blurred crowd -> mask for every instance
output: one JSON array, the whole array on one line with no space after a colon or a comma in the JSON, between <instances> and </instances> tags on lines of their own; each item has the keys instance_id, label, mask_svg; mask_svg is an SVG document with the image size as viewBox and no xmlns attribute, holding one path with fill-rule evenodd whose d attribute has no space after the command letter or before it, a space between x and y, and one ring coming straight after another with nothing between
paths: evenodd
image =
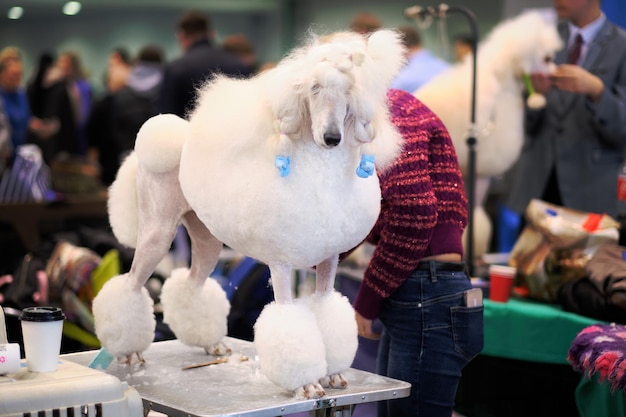
<instances>
[{"instance_id":1,"label":"blurred crowd","mask_svg":"<svg viewBox=\"0 0 626 417\"><path fill-rule=\"evenodd\" d=\"M40 148L43 160L48 166L59 160L78 159L98 167L98 175L104 187L111 184L122 161L133 148L137 131L148 118L159 113L172 113L184 117L193 108L196 88L216 73L240 77L248 77L272 68L277 63L259 61L254 44L246 35L239 33L228 34L218 42L210 17L203 13L189 10L183 13L177 23L176 35L181 51L181 56L167 63L162 46L148 43L133 54L123 45L115 48L109 52L106 68L96 72L91 67L89 72L103 74L104 92L96 91L80 56L76 51L42 51L31 74L25 74L22 51L9 45L0 51L0 176L14 161L17 149L23 144L35 144ZM381 21L374 13L362 12L356 14L349 25L349 29L361 33L369 33L383 26ZM411 55L422 48L418 33L414 29L404 28ZM431 74L447 66L442 62Z\"/></svg>"},{"instance_id":2,"label":"blurred crowd","mask_svg":"<svg viewBox=\"0 0 626 417\"><path fill-rule=\"evenodd\" d=\"M0 176L11 167L20 146L33 143L39 147L44 162L49 166L59 160L77 159L96 165L103 187L111 184L122 161L133 148L136 134L143 123L153 115L168 112L184 117L193 105L195 89L217 72L233 76L248 77L273 66L273 62L257 63L254 44L244 34L229 34L218 43L209 15L194 11L187 11L178 19L176 36L182 53L179 58L166 62L162 46L155 44L146 44L134 55L124 45L109 51L106 69L102 69L105 91L97 92L85 69L80 55L76 51L41 52L31 75L25 74L23 52L11 45L0 50Z\"/></svg>"}]
</instances>

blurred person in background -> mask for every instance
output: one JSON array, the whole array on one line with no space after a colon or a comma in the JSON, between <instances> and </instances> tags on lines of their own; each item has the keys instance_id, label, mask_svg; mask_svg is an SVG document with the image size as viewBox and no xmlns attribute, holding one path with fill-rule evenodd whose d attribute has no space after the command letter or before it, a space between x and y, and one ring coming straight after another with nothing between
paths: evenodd
<instances>
[{"instance_id":1,"label":"blurred person in background","mask_svg":"<svg viewBox=\"0 0 626 417\"><path fill-rule=\"evenodd\" d=\"M429 81L434 77L448 69L451 64L439 58L423 46L420 33L411 26L402 26L397 29L402 36L403 43L406 49L406 56L407 62L394 79L391 84L391 88L399 89L410 93L414 93L418 89Z\"/></svg>"},{"instance_id":2,"label":"blurred person in background","mask_svg":"<svg viewBox=\"0 0 626 417\"><path fill-rule=\"evenodd\" d=\"M69 51L60 54L52 67L47 71L44 81L44 87L42 104L42 117L56 119L58 123L58 132L48 139L36 141L42 149L45 161L49 164L61 153L76 156L86 156L88 147L86 127L90 115L92 104L92 88L85 75L79 55L75 52Z\"/></svg>"},{"instance_id":3,"label":"blurred person in background","mask_svg":"<svg viewBox=\"0 0 626 417\"><path fill-rule=\"evenodd\" d=\"M180 46L184 52L181 57L172 61L165 67L161 91L158 103L158 113L172 113L184 118L192 108L195 102L197 89L216 74L220 73L231 76L246 77L250 75L250 69L236 57L215 45L215 33L210 18L201 12L191 10L183 13L178 22L176 36Z\"/></svg>"},{"instance_id":4,"label":"blurred person in background","mask_svg":"<svg viewBox=\"0 0 626 417\"><path fill-rule=\"evenodd\" d=\"M363 11L356 14L353 18L350 24L350 30L360 34L369 34L383 27L382 21L379 17L372 13L367 11Z\"/></svg>"},{"instance_id":5,"label":"blurred person in background","mask_svg":"<svg viewBox=\"0 0 626 417\"><path fill-rule=\"evenodd\" d=\"M162 79L164 56L162 48L156 45L147 45L140 50L130 69L129 73L124 84L114 83L110 84L107 94L95 103L88 126L88 130L90 145L90 159L99 163L101 167L101 178L104 185L111 185L122 161L134 147L136 136L142 124L149 118L157 114L157 102Z\"/></svg>"},{"instance_id":6,"label":"blurred person in background","mask_svg":"<svg viewBox=\"0 0 626 417\"><path fill-rule=\"evenodd\" d=\"M10 165L18 147L26 143L30 132L38 138L46 138L55 132L56 124L41 119L32 115L26 90L23 84L23 65L20 52L15 48L10 47L0 52L0 99L2 103L4 117L8 125L11 141L4 144L2 152L3 164L6 166Z\"/></svg>"},{"instance_id":7,"label":"blurred person in background","mask_svg":"<svg viewBox=\"0 0 626 417\"><path fill-rule=\"evenodd\" d=\"M544 74L530 74L535 91L546 96L547 105L539 110L526 107L525 128L527 136L515 170L508 206L522 216L532 198L584 212L603 213L617 217L617 175L623 164L626 150L626 53L626 31L609 21L601 9L601 0L552 0L559 18L558 29L565 47L555 55L556 69L548 76Z\"/></svg>"},{"instance_id":8,"label":"blurred person in background","mask_svg":"<svg viewBox=\"0 0 626 417\"><path fill-rule=\"evenodd\" d=\"M46 50L40 54L38 58L38 61L32 76L27 83L26 89L32 114L38 117L42 117L44 98L45 100L45 81L47 74L55 62L55 54Z\"/></svg>"},{"instance_id":9,"label":"blurred person in background","mask_svg":"<svg viewBox=\"0 0 626 417\"><path fill-rule=\"evenodd\" d=\"M131 70L131 57L128 51L125 47L116 47L110 52L107 62L107 66L105 74L105 87L109 90L109 83L120 84L118 83L125 84Z\"/></svg>"},{"instance_id":10,"label":"blurred person in background","mask_svg":"<svg viewBox=\"0 0 626 417\"><path fill-rule=\"evenodd\" d=\"M4 109L4 105L3 100L0 99L0 178L7 167L12 153L12 146L10 134L10 124L8 120L8 117Z\"/></svg>"},{"instance_id":11,"label":"blurred person in background","mask_svg":"<svg viewBox=\"0 0 626 417\"><path fill-rule=\"evenodd\" d=\"M240 58L249 69L251 73L256 73L259 67L257 62L254 45L244 34L233 34L224 38L222 42L222 49Z\"/></svg>"},{"instance_id":12,"label":"blurred person in background","mask_svg":"<svg viewBox=\"0 0 626 417\"><path fill-rule=\"evenodd\" d=\"M455 62L462 62L465 58L467 56L472 53L472 44L473 40L472 35L462 33L454 36L453 41L453 46L454 58L453 56Z\"/></svg>"},{"instance_id":13,"label":"blurred person in background","mask_svg":"<svg viewBox=\"0 0 626 417\"><path fill-rule=\"evenodd\" d=\"M18 146L26 143L26 137L31 116L28 100L25 90L22 84L23 74L23 65L21 59L14 55L5 55L0 61L0 98L3 102L4 111L9 121L11 132L10 136L11 140L11 146L13 156Z\"/></svg>"}]
</instances>

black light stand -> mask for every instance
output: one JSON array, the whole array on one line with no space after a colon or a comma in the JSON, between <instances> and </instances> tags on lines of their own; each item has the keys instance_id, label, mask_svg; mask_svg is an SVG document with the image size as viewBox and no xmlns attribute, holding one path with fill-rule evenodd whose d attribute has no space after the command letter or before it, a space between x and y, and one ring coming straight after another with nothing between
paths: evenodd
<instances>
[{"instance_id":1,"label":"black light stand","mask_svg":"<svg viewBox=\"0 0 626 417\"><path fill-rule=\"evenodd\" d=\"M476 147L477 143L476 134L476 120L475 116L476 90L477 45L479 36L476 18L472 11L462 6L449 6L445 4L441 4L436 7L427 7L413 6L405 10L405 16L418 22L431 20L432 18L444 19L448 13L460 12L467 17L470 25L472 42L472 63L470 125L469 136L466 141L469 150L468 159L468 184L467 188L468 204L468 235L466 252L466 256L470 278L474 273L474 216L476 169Z\"/></svg>"}]
</instances>

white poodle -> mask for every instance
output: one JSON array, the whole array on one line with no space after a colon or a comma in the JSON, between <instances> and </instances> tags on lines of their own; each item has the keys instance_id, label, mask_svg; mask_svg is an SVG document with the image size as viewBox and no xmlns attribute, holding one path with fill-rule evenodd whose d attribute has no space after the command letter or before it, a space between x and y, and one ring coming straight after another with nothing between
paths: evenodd
<instances>
[{"instance_id":1,"label":"white poodle","mask_svg":"<svg viewBox=\"0 0 626 417\"><path fill-rule=\"evenodd\" d=\"M478 46L477 64L476 115L475 135L477 139L476 156L477 179L474 217L475 225L475 255L479 256L487 252L491 236L491 223L483 207L488 190L490 178L504 174L518 158L522 147L524 132L523 127L524 107L523 98L524 76L532 72L549 72L553 69L552 57L563 46L554 19L544 13L536 11L529 11L498 24ZM468 147L466 142L471 132L470 114L472 62L471 56L435 78L415 92L415 96L427 105L443 120L453 140L463 175L468 176Z\"/></svg>"},{"instance_id":2,"label":"white poodle","mask_svg":"<svg viewBox=\"0 0 626 417\"><path fill-rule=\"evenodd\" d=\"M216 354L228 351L220 342L225 335L229 304L220 286L208 277L217 263L222 244L270 265L275 302L265 307L255 326L255 343L262 370L271 381L306 398L324 395L322 386L341 387L347 383L341 375L351 364L358 346L354 313L347 299L333 290L339 254L358 245L372 228L380 212L380 189L374 167L382 169L394 160L401 148L402 138L390 122L386 101L386 88L403 63L403 47L396 32L383 30L366 38L351 32L315 40L291 53L276 68L247 80L219 77L203 88L189 122L172 115L158 115L145 123L138 134L134 153L127 158L109 192L109 213L113 231L120 241L137 249L130 272L109 281L93 302L97 334L102 344L116 356L130 360L134 354L140 355L152 343L154 326L152 304L143 285L168 250L181 220L188 230L192 246L191 269L176 270L166 282L162 294L164 318L181 341ZM306 299L292 299L292 269L316 266L316 293Z\"/></svg>"}]
</instances>

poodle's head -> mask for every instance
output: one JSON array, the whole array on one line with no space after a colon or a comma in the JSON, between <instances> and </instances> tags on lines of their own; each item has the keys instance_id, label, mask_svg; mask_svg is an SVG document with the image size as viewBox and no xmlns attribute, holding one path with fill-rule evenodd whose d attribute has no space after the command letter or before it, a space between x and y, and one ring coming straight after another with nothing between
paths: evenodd
<instances>
[{"instance_id":1,"label":"poodle's head","mask_svg":"<svg viewBox=\"0 0 626 417\"><path fill-rule=\"evenodd\" d=\"M505 21L496 26L485 40L479 47L479 62L483 65L487 62L489 67L493 69L496 74L503 76L512 75L520 81L524 74L540 72L548 74L554 69L554 56L562 48L563 44L558 32L555 17L546 13L537 11L527 11L514 18Z\"/></svg>"},{"instance_id":2,"label":"poodle's head","mask_svg":"<svg viewBox=\"0 0 626 417\"><path fill-rule=\"evenodd\" d=\"M371 142L376 134L375 113L386 106L386 91L393 77L403 64L403 48L397 34L391 31L381 31L366 37L352 32L343 32L312 40L309 45L295 51L275 68L270 80L271 87L270 104L278 122L278 131L293 140L310 135L318 146L326 148L336 147L344 141L354 138L361 143Z\"/></svg>"}]
</instances>

